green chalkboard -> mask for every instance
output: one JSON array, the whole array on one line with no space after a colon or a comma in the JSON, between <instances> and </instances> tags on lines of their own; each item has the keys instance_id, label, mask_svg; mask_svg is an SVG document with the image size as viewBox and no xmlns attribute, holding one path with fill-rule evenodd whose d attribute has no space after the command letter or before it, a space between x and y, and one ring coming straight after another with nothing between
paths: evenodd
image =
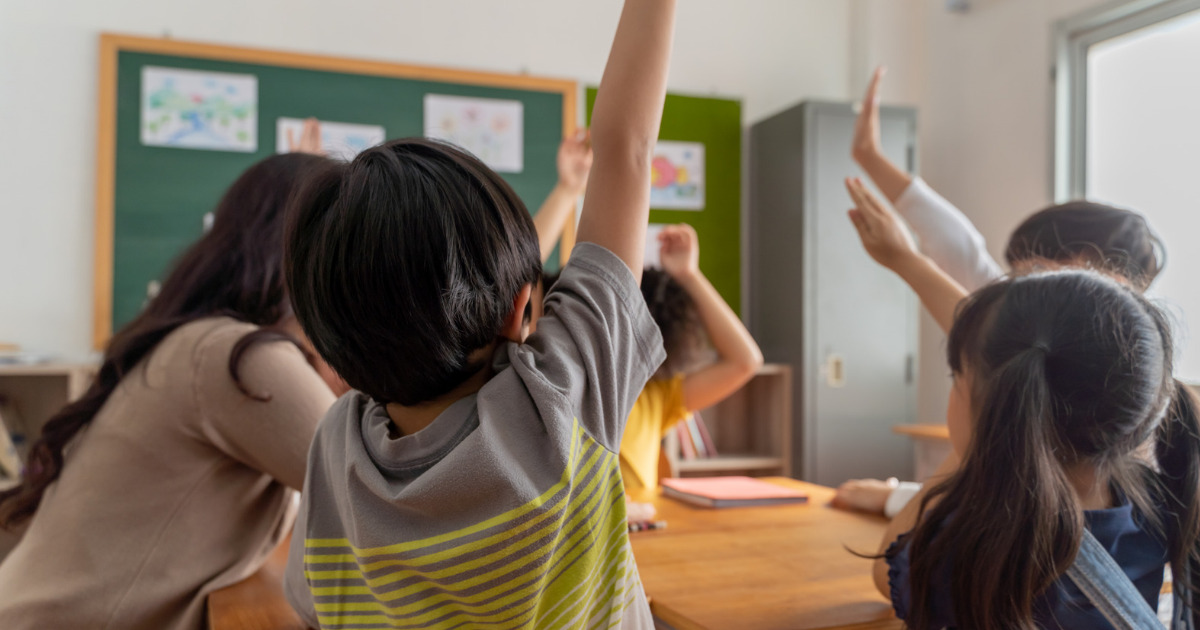
<instances>
[{"instance_id":1,"label":"green chalkboard","mask_svg":"<svg viewBox=\"0 0 1200 630\"><path fill-rule=\"evenodd\" d=\"M649 221L653 224L687 223L696 229L700 240L700 268L731 307L740 314L741 279L741 104L738 100L672 95L667 95L660 131L660 140L703 143L705 147L705 201L703 210L668 210L651 207ZM587 117L590 123L597 88L588 87L586 97Z\"/></svg>"},{"instance_id":2,"label":"green chalkboard","mask_svg":"<svg viewBox=\"0 0 1200 630\"><path fill-rule=\"evenodd\" d=\"M383 126L389 139L424 134L424 96L431 94L513 100L523 103L524 166L520 173L501 173L534 213L556 182L555 154L561 138L575 126L575 88L574 82L435 69L106 35L102 47L102 82L111 81L116 85L101 89L101 128L97 223L97 344L139 312L146 300L149 283L162 278L174 259L202 233L204 215L213 210L221 195L245 168L276 151L276 119L316 117L322 120ZM147 146L141 142L142 71L145 66L254 75L257 80L257 149L254 153ZM105 115L112 116L112 129L105 129ZM105 61L113 65L115 72L104 72ZM106 98L116 103L106 114ZM111 286L105 301L105 275ZM111 174L111 189L104 184L106 174ZM111 250L103 241L111 233ZM110 149L113 164L105 164Z\"/></svg>"}]
</instances>

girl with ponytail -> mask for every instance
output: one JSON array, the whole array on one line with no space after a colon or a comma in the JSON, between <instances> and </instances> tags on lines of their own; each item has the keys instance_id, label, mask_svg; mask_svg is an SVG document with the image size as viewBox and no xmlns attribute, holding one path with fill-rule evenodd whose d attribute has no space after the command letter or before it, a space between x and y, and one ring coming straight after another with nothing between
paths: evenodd
<instances>
[{"instance_id":1,"label":"girl with ponytail","mask_svg":"<svg viewBox=\"0 0 1200 630\"><path fill-rule=\"evenodd\" d=\"M1172 379L1172 340L1164 316L1133 288L1096 272L1081 270L1048 271L998 281L969 296L911 245L898 221L856 181L848 184L858 207L850 214L870 254L911 284L937 319L950 327L948 357L955 379L947 419L955 455L892 522L875 566L876 584L911 629L1108 628L1107 620L1065 575L1075 561L1085 530L1098 540L1149 605L1157 609L1164 564L1172 567L1181 616L1196 623L1194 600L1200 512L1200 431L1196 402L1188 390Z\"/></svg>"},{"instance_id":2,"label":"girl with ponytail","mask_svg":"<svg viewBox=\"0 0 1200 630\"><path fill-rule=\"evenodd\" d=\"M184 253L143 312L111 338L97 377L83 397L62 409L44 427L29 456L22 485L0 494L0 527L25 530L19 543L0 565L0 629L13 630L44 628L201 629L207 593L251 575L291 527L293 491L303 486L307 451L318 421L333 403L338 380L310 350L288 302L282 265L285 206L294 189L306 178L333 165L327 158L295 153L268 157L243 173L219 202L212 229Z\"/></svg>"}]
</instances>

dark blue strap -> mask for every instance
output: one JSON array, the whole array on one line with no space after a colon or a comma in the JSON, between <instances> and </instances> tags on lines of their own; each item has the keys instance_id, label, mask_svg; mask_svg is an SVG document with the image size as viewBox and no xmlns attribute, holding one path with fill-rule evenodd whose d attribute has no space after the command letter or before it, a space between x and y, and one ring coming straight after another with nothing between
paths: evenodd
<instances>
[{"instance_id":1,"label":"dark blue strap","mask_svg":"<svg viewBox=\"0 0 1200 630\"><path fill-rule=\"evenodd\" d=\"M1164 626L1157 616L1156 612L1148 603L1109 553L1089 531L1085 529L1075 561L1066 574L1116 630L1162 630Z\"/></svg>"}]
</instances>

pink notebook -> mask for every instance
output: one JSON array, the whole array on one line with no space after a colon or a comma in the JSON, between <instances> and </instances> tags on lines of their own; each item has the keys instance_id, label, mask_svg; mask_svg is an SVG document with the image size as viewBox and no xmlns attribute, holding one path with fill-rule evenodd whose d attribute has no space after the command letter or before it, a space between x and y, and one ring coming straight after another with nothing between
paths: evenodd
<instances>
[{"instance_id":1,"label":"pink notebook","mask_svg":"<svg viewBox=\"0 0 1200 630\"><path fill-rule=\"evenodd\" d=\"M722 477L694 478L668 478L661 481L664 495L693 505L716 508L731 507L760 506L800 503L807 501L808 495L801 491L747 477L735 476Z\"/></svg>"}]
</instances>

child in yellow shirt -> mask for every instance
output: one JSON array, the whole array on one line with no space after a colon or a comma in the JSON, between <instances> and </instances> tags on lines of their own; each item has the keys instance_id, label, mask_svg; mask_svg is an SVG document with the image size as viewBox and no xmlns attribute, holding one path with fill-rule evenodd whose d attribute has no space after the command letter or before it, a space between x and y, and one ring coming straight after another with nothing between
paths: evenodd
<instances>
[{"instance_id":1,"label":"child in yellow shirt","mask_svg":"<svg viewBox=\"0 0 1200 630\"><path fill-rule=\"evenodd\" d=\"M660 328L668 358L640 394L628 419L618 456L626 489L653 488L658 485L658 464L662 440L666 432L693 412L717 404L739 389L754 376L764 360L758 345L737 316L699 269L699 247L696 232L689 224L667 226L659 235L661 269L644 269L641 288L652 316ZM707 361L708 348L706 341L716 350L716 360Z\"/></svg>"}]
</instances>

